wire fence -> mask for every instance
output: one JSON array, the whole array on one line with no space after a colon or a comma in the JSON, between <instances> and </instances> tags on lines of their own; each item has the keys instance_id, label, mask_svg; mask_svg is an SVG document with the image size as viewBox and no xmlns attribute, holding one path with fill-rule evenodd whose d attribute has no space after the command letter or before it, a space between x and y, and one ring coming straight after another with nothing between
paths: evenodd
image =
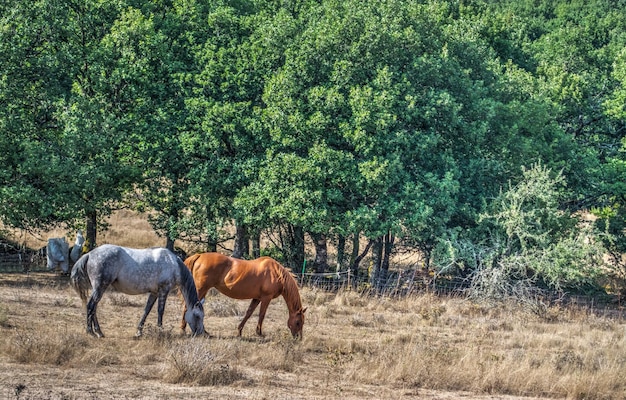
<instances>
[{"instance_id":1,"label":"wire fence","mask_svg":"<svg viewBox=\"0 0 626 400\"><path fill-rule=\"evenodd\" d=\"M422 271L412 270L397 272L389 272L384 282L380 282L376 285L371 284L367 271L361 271L356 277L353 272L349 270L332 273L293 273L300 285L333 292L345 289L390 296L405 296L409 294L430 291L435 293L460 294L468 287L462 279L452 280L437 280ZM41 272L47 271L45 248L38 251L31 250L9 253L0 253L0 273L18 273Z\"/></svg>"},{"instance_id":2,"label":"wire fence","mask_svg":"<svg viewBox=\"0 0 626 400\"><path fill-rule=\"evenodd\" d=\"M6 253L0 253L0 272L5 273L23 272L24 273L45 271L47 265L46 256L44 251L18 251L20 252Z\"/></svg>"},{"instance_id":3,"label":"wire fence","mask_svg":"<svg viewBox=\"0 0 626 400\"><path fill-rule=\"evenodd\" d=\"M373 285L367 271L360 271L356 277L352 270L335 272L317 273L293 273L296 279L301 287L308 287L331 292L337 292L343 290L350 290L369 295L392 297L404 297L415 294L430 293L437 295L458 296L467 296L470 286L470 280L456 277L441 277L418 268L401 271L389 271L385 278ZM4 253L0 252L0 273L18 273L43 272L47 271L45 248L38 250L27 250ZM541 295L545 303L572 304L599 309L604 309L608 306L623 309L621 298L614 298L611 304L594 296L570 294L548 294Z\"/></svg>"},{"instance_id":4,"label":"wire fence","mask_svg":"<svg viewBox=\"0 0 626 400\"><path fill-rule=\"evenodd\" d=\"M384 296L401 297L417 293L429 292L434 294L463 295L469 286L465 279L453 278L439 279L426 271L410 269L402 272L390 271L385 278L373 284L365 271L356 276L351 270L331 273L294 273L301 287L312 287L332 292L343 290L356 290L360 292Z\"/></svg>"}]
</instances>

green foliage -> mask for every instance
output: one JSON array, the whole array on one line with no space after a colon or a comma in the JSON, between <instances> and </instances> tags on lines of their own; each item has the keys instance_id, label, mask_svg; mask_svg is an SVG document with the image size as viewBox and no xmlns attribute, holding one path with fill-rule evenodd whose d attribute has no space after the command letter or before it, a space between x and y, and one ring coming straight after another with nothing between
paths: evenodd
<instances>
[{"instance_id":1,"label":"green foliage","mask_svg":"<svg viewBox=\"0 0 626 400\"><path fill-rule=\"evenodd\" d=\"M362 235L371 240L391 233L399 246L415 248L438 259L465 260L467 272L510 261L512 274L554 287L579 286L596 271L583 268L583 262L596 262L593 248L580 245L580 221L570 215L581 210L594 210L604 236L597 237L617 260L626 249L624 234L626 98L626 19L621 2L590 0L537 2L533 0L499 1L280 1L87 1L82 4L22 0L0 4L0 219L5 225L37 229L60 223L79 224L86 216L103 218L118 206L150 211L152 226L171 243L178 237L214 245L229 238L226 229L233 221L255 235L262 231L287 237L298 250L304 232L331 238Z\"/></svg>"},{"instance_id":2,"label":"green foliage","mask_svg":"<svg viewBox=\"0 0 626 400\"><path fill-rule=\"evenodd\" d=\"M559 209L559 199L563 192L563 176L559 174L554 175L548 168L537 166L523 171L524 179L517 185L511 187L496 198L490 206L491 211L483 216L478 227L483 233L478 235L479 242L464 237L441 242L436 252L436 264L440 266L442 274L457 268L472 276L474 290L481 296L503 296L516 287L516 282L524 282L558 291L579 290L599 284L598 278L606 276L609 271L603 259L606 250L602 244L602 235L590 224Z\"/></svg>"},{"instance_id":3,"label":"green foliage","mask_svg":"<svg viewBox=\"0 0 626 400\"><path fill-rule=\"evenodd\" d=\"M496 199L491 207L494 211L482 217L488 224L492 224L504 231L507 252L525 251L530 248L545 248L559 238L561 233L571 231L577 220L564 211L559 209L564 182L562 175L551 177L551 171L540 165L527 170L523 169L523 180L514 187L510 188Z\"/></svg>"}]
</instances>

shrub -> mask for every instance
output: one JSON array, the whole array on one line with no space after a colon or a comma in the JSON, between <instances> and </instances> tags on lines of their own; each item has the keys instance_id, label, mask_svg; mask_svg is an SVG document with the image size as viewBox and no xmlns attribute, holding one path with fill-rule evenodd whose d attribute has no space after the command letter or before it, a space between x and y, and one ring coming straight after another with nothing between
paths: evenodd
<instances>
[{"instance_id":1,"label":"shrub","mask_svg":"<svg viewBox=\"0 0 626 400\"><path fill-rule=\"evenodd\" d=\"M180 383L195 384L203 386L228 385L244 378L243 374L236 368L231 366L226 360L222 360L203 346L201 341L195 340L191 340L173 348L169 353L167 369L165 376L165 380L171 383Z\"/></svg>"},{"instance_id":2,"label":"shrub","mask_svg":"<svg viewBox=\"0 0 626 400\"><path fill-rule=\"evenodd\" d=\"M608 271L602 257L606 253L599 235L593 226L575 215L566 212L559 207L564 179L560 173L553 177L550 170L538 165L529 170L524 170L524 180L501 194L492 202L489 212L481 216L478 227L473 233L475 239L467 237L458 237L441 242L434 253L440 272L461 272L470 278L470 295L479 298L497 299L518 297L526 300L536 294L536 288L544 288L554 291L576 290L595 285L598 278Z\"/></svg>"}]
</instances>

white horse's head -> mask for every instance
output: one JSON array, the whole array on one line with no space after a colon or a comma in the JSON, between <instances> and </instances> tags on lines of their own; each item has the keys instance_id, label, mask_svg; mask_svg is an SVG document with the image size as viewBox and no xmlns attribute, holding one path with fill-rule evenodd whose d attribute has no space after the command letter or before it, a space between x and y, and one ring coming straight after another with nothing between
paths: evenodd
<instances>
[{"instance_id":1,"label":"white horse's head","mask_svg":"<svg viewBox=\"0 0 626 400\"><path fill-rule=\"evenodd\" d=\"M70 258L73 264L74 263L80 258L80 257L83 253L83 246L85 242L85 238L82 234L81 230L78 230L74 246L72 248L70 254Z\"/></svg>"},{"instance_id":2,"label":"white horse's head","mask_svg":"<svg viewBox=\"0 0 626 400\"><path fill-rule=\"evenodd\" d=\"M53 269L60 265L63 272L67 273L69 269L69 245L65 239L66 238L49 238L47 245L47 269Z\"/></svg>"},{"instance_id":3,"label":"white horse's head","mask_svg":"<svg viewBox=\"0 0 626 400\"><path fill-rule=\"evenodd\" d=\"M185 320L188 324L191 330L192 335L196 336L204 333L204 312L202 303L199 301L192 307L187 309L185 313Z\"/></svg>"}]
</instances>

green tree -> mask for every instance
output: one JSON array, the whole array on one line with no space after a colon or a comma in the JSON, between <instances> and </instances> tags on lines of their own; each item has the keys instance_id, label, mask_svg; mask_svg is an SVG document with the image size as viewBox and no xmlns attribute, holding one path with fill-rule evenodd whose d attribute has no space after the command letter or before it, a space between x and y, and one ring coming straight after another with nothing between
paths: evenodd
<instances>
[{"instance_id":1,"label":"green tree","mask_svg":"<svg viewBox=\"0 0 626 400\"><path fill-rule=\"evenodd\" d=\"M190 113L184 138L185 153L193 161L190 173L193 219L189 224L195 228L191 232L205 233L214 248L215 243L226 238L218 233L216 227L233 220L238 230L233 254L238 257L248 256L246 249L249 238L258 238L262 230L269 227L264 218L253 213L245 206L240 207L234 200L244 188L256 179L266 153L267 131L262 127L261 114L264 106L262 97L266 80L282 61L284 48L294 30L294 19L284 7L274 8L273 2L239 3L219 2L214 4L207 17L208 22L206 42L195 52L196 62L199 67L193 78L193 87L187 102Z\"/></svg>"},{"instance_id":2,"label":"green tree","mask_svg":"<svg viewBox=\"0 0 626 400\"><path fill-rule=\"evenodd\" d=\"M6 112L2 116L2 128L6 133L4 143L21 150L18 157L3 160L7 166L2 187L3 195L3 220L12 225L42 227L63 222L70 224L87 219L87 239L92 247L95 243L96 212L106 216L115 202L119 201L132 180L119 153L120 135L117 109L120 104L108 97L102 75L106 59L99 46L122 6L120 2L63 3L41 1L16 3L2 15L13 17L3 19L3 86L1 91Z\"/></svg>"},{"instance_id":3,"label":"green tree","mask_svg":"<svg viewBox=\"0 0 626 400\"><path fill-rule=\"evenodd\" d=\"M103 48L112 54L108 74L113 87L127 88L127 92L125 116L129 126L123 149L124 154L135 163L135 168L140 174L135 187L138 195L131 197L137 209L150 211L149 219L156 232L166 238L165 247L174 250L174 241L186 233L185 212L189 204L189 176L190 162L185 155L183 133L188 114L185 102L189 84L189 76L197 70L192 51L204 40L203 28L199 23L204 11L201 5L195 2L177 3L172 4L155 1L141 4L139 8L126 8L103 42Z\"/></svg>"}]
</instances>

